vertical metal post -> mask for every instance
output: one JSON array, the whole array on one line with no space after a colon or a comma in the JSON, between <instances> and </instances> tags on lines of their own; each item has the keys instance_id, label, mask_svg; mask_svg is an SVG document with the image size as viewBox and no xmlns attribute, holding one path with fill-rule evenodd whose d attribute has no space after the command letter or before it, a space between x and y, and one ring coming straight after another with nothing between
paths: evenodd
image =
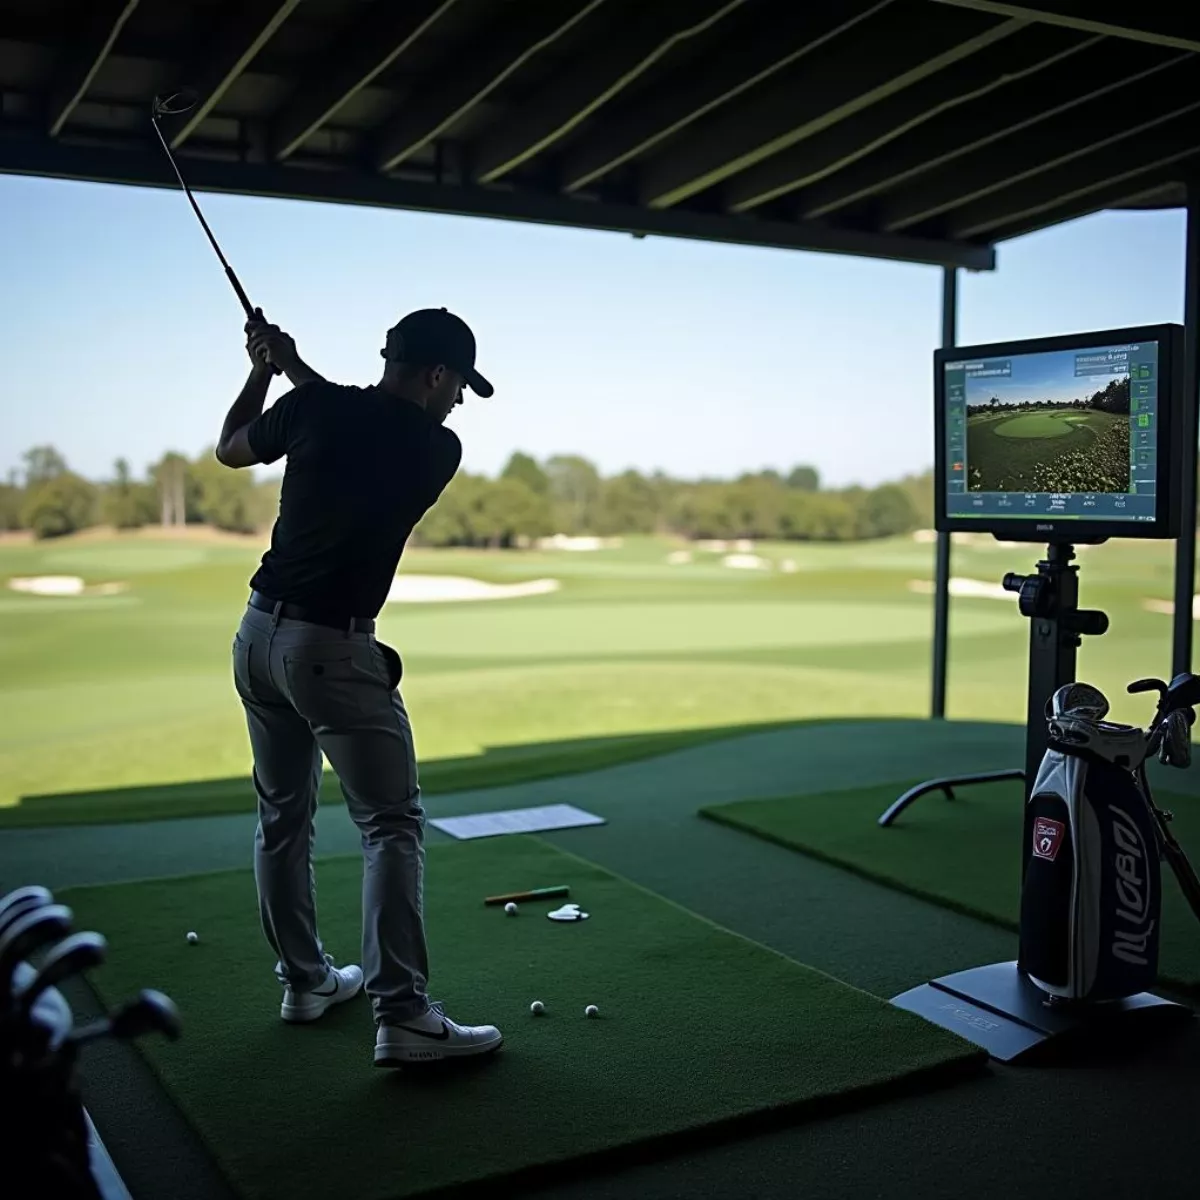
<instances>
[{"instance_id":1,"label":"vertical metal post","mask_svg":"<svg viewBox=\"0 0 1200 1200\"><path fill-rule=\"evenodd\" d=\"M1185 245L1184 364L1184 410L1180 435L1182 452L1180 500L1182 511L1179 537L1176 545L1172 661L1172 675L1191 671L1193 640L1193 594L1195 590L1196 538L1197 406L1200 401L1200 238L1200 183L1190 182L1188 187Z\"/></svg>"},{"instance_id":2,"label":"vertical metal post","mask_svg":"<svg viewBox=\"0 0 1200 1200\"><path fill-rule=\"evenodd\" d=\"M947 672L950 560L951 541L949 533L939 532L937 536L935 575L935 605L933 651L933 669L931 714L934 719L942 719L945 715ZM958 269L953 267L944 267L943 272L942 324L942 348L951 348L956 344L957 334Z\"/></svg>"}]
</instances>

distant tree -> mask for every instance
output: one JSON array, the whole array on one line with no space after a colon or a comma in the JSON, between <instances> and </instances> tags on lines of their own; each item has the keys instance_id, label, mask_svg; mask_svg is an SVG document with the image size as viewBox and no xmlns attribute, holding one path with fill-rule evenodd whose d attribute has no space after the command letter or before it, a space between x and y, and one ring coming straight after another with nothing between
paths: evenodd
<instances>
[{"instance_id":1,"label":"distant tree","mask_svg":"<svg viewBox=\"0 0 1200 1200\"><path fill-rule=\"evenodd\" d=\"M165 454L161 460L151 468L151 475L157 490L160 504L161 523L165 527L184 526L189 520L201 520L197 507L199 496L195 480L190 478L190 463L184 455L173 451Z\"/></svg>"},{"instance_id":2,"label":"distant tree","mask_svg":"<svg viewBox=\"0 0 1200 1200\"><path fill-rule=\"evenodd\" d=\"M153 488L132 478L128 461L120 457L114 465L114 479L104 490L101 508L105 521L119 529L139 528L153 522L156 514L156 498Z\"/></svg>"},{"instance_id":3,"label":"distant tree","mask_svg":"<svg viewBox=\"0 0 1200 1200\"><path fill-rule=\"evenodd\" d=\"M0 532L18 530L23 528L21 512L24 500L24 491L19 481L19 474L14 468L10 473L8 481L0 486Z\"/></svg>"},{"instance_id":4,"label":"distant tree","mask_svg":"<svg viewBox=\"0 0 1200 1200\"><path fill-rule=\"evenodd\" d=\"M559 455L548 460L545 470L550 482L550 494L557 531L572 535L590 533L596 527L602 491L602 481L598 470L591 462L577 455Z\"/></svg>"},{"instance_id":5,"label":"distant tree","mask_svg":"<svg viewBox=\"0 0 1200 1200\"><path fill-rule=\"evenodd\" d=\"M197 491L196 509L201 521L218 529L241 533L254 532L257 526L254 479L250 471L229 469L217 461L214 451L210 449L187 467L187 474Z\"/></svg>"},{"instance_id":6,"label":"distant tree","mask_svg":"<svg viewBox=\"0 0 1200 1200\"><path fill-rule=\"evenodd\" d=\"M24 454L25 470L25 487L29 488L67 473L68 467L65 459L52 445L33 447Z\"/></svg>"},{"instance_id":7,"label":"distant tree","mask_svg":"<svg viewBox=\"0 0 1200 1200\"><path fill-rule=\"evenodd\" d=\"M500 479L517 479L524 483L536 494L546 496L550 494L550 479L536 460L527 454L518 451L513 453L500 475Z\"/></svg>"},{"instance_id":8,"label":"distant tree","mask_svg":"<svg viewBox=\"0 0 1200 1200\"><path fill-rule=\"evenodd\" d=\"M480 490L474 517L474 536L480 543L497 548L510 548L523 538L536 538L546 536L554 532L550 500L545 494L540 494L519 478L509 477L487 482Z\"/></svg>"},{"instance_id":9,"label":"distant tree","mask_svg":"<svg viewBox=\"0 0 1200 1200\"><path fill-rule=\"evenodd\" d=\"M26 488L21 517L23 524L32 530L37 538L44 539L67 535L87 528L94 523L99 493L93 484L69 470L54 475Z\"/></svg>"},{"instance_id":10,"label":"distant tree","mask_svg":"<svg viewBox=\"0 0 1200 1200\"><path fill-rule=\"evenodd\" d=\"M820 478L819 473L815 467L804 465L793 467L787 478L786 482L788 487L804 492L817 492L820 488Z\"/></svg>"},{"instance_id":11,"label":"distant tree","mask_svg":"<svg viewBox=\"0 0 1200 1200\"><path fill-rule=\"evenodd\" d=\"M904 488L895 484L885 484L866 493L859 502L859 535L866 538L882 538L910 532L918 526L918 512L912 498Z\"/></svg>"},{"instance_id":12,"label":"distant tree","mask_svg":"<svg viewBox=\"0 0 1200 1200\"><path fill-rule=\"evenodd\" d=\"M658 527L662 514L661 486L632 469L603 481L597 532L606 536L653 532Z\"/></svg>"}]
</instances>

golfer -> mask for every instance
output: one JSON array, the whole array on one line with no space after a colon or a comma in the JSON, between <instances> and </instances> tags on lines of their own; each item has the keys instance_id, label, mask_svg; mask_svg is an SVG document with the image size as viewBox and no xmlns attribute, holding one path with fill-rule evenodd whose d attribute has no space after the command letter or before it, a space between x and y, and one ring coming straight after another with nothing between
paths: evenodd
<instances>
[{"instance_id":1,"label":"golfer","mask_svg":"<svg viewBox=\"0 0 1200 1200\"><path fill-rule=\"evenodd\" d=\"M234 682L247 718L259 817L255 840L255 871L263 930L278 960L274 971L283 988L281 1016L290 1023L316 1021L330 1006L352 999L365 985L377 1026L375 1064L383 1066L486 1053L502 1043L498 1028L460 1026L427 998L428 960L423 918L424 823L411 728L400 694L401 659L375 636L375 618L385 602L407 539L424 513L435 503L460 466L461 442L444 423L467 387L487 398L494 389L475 369L476 340L466 323L443 308L411 312L386 334L384 375L373 387L329 383L301 360L291 337L259 318L245 324L252 371L224 422L216 453L220 462L235 469L286 459L279 512L232 647ZM360 831L364 857L362 967L334 965L318 934L313 867L313 837L323 753L340 780L349 813ZM287 376L294 387L262 412L275 367Z\"/></svg>"}]
</instances>

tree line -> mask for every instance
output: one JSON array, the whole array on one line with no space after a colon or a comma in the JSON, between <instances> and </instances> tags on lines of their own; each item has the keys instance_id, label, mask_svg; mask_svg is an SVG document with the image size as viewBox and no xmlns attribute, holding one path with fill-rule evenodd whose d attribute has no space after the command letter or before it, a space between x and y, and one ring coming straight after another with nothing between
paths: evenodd
<instances>
[{"instance_id":1,"label":"tree line","mask_svg":"<svg viewBox=\"0 0 1200 1200\"><path fill-rule=\"evenodd\" d=\"M278 502L278 483L256 481L249 472L232 471L218 463L211 449L192 460L177 452L170 452L149 466L143 477L136 479L127 460L122 458L115 461L111 478L96 482L74 472L58 449L47 445L32 448L22 456L23 468L12 471L6 483L0 484L0 531L30 530L38 538L60 537L102 524L125 530L158 524L164 526L207 525L234 532L253 533L271 524Z\"/></svg>"},{"instance_id":2,"label":"tree line","mask_svg":"<svg viewBox=\"0 0 1200 1200\"><path fill-rule=\"evenodd\" d=\"M667 534L693 539L852 541L890 536L933 526L933 492L931 472L875 487L824 487L816 468L801 464L786 474L768 469L729 479L679 480L660 472L646 474L631 469L608 477L582 455L555 455L542 462L517 451L495 478L462 470L414 531L414 543L422 545L508 548L556 534L609 536ZM172 451L135 478L126 460L116 461L110 478L96 482L75 473L54 446L40 446L23 455L24 468L0 486L0 530L30 530L39 538L62 536L101 524L123 529L201 524L247 534L267 529L278 512L279 481L258 481L250 471L233 471L220 465L210 449L194 460Z\"/></svg>"},{"instance_id":3,"label":"tree line","mask_svg":"<svg viewBox=\"0 0 1200 1200\"><path fill-rule=\"evenodd\" d=\"M1086 396L1067 401L1036 401L1004 402L994 395L985 403L967 406L967 417L988 413L1071 408L1079 410L1089 409L1102 412L1127 415L1131 412L1130 393L1130 380L1127 375L1110 381L1104 388Z\"/></svg>"}]
</instances>

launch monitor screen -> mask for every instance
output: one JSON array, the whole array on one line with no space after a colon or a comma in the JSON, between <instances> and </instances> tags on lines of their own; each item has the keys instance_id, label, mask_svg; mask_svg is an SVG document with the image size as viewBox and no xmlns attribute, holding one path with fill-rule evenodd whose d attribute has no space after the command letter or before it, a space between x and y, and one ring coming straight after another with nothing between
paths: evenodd
<instances>
[{"instance_id":1,"label":"launch monitor screen","mask_svg":"<svg viewBox=\"0 0 1200 1200\"><path fill-rule=\"evenodd\" d=\"M1098 335L939 351L935 357L940 424L940 528L987 530L1043 540L1049 532L1071 541L1072 536L1169 537L1174 477L1170 431L1175 422L1176 326L1131 331L1146 336L1122 337Z\"/></svg>"}]
</instances>

